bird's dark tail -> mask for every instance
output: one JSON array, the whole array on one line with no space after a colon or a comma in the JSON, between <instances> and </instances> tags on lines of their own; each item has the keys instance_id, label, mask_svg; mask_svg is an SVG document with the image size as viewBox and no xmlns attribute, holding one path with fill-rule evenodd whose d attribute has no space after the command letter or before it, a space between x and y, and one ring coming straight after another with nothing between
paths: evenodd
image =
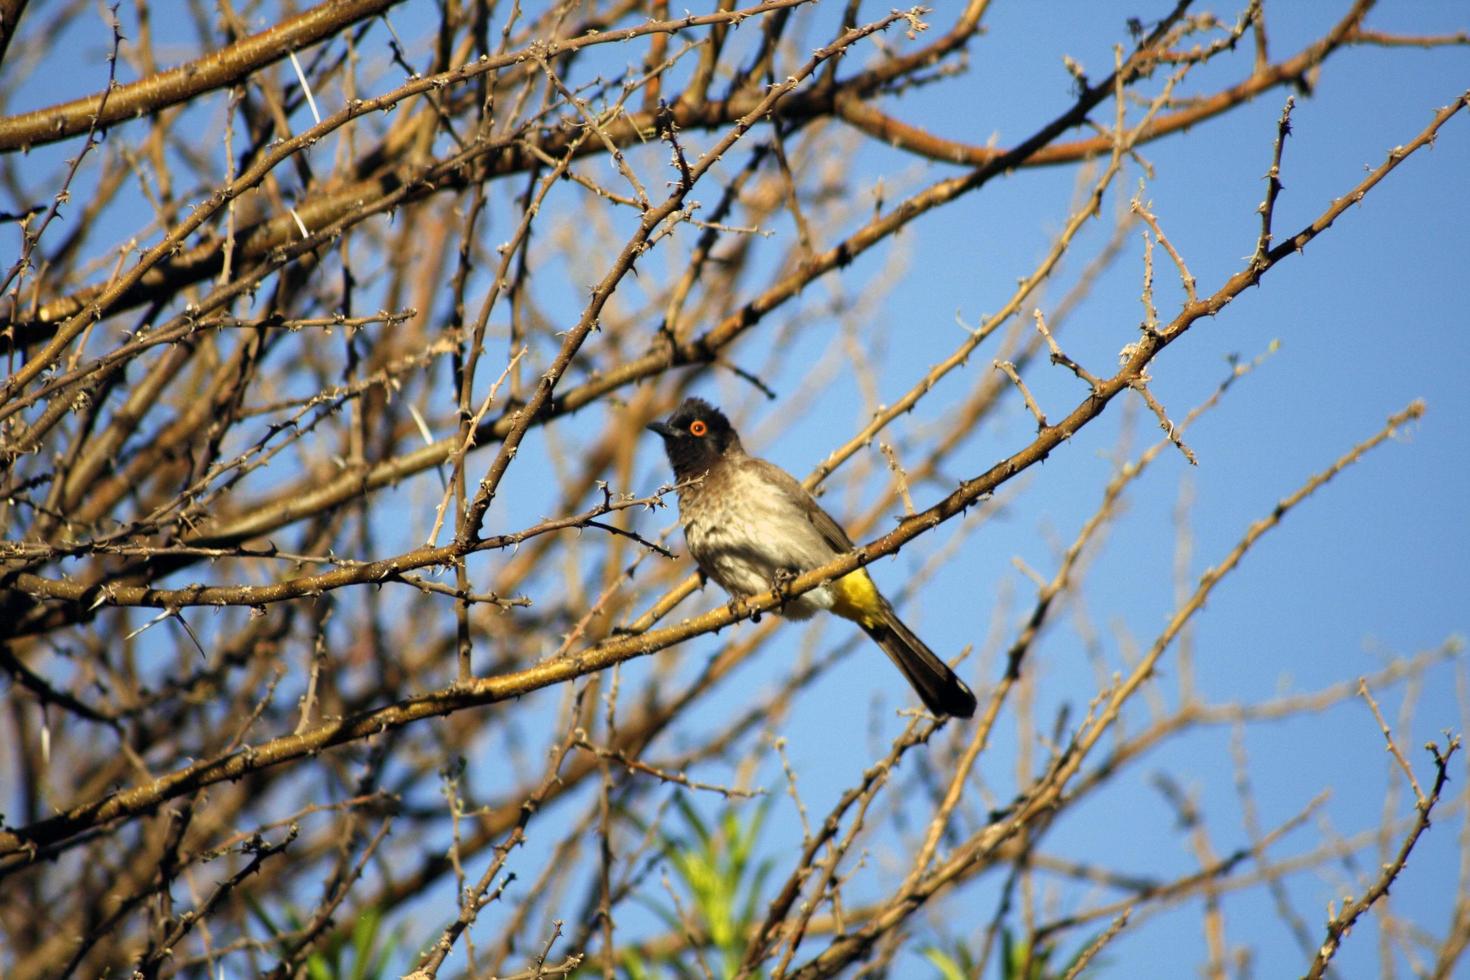
<instances>
[{"instance_id":1,"label":"bird's dark tail","mask_svg":"<svg viewBox=\"0 0 1470 980\"><path fill-rule=\"evenodd\" d=\"M872 625L861 624L870 637L879 645L904 675L930 712L938 716L954 716L968 718L973 716L977 703L975 696L959 677L911 631L901 622L891 608L884 601L880 621Z\"/></svg>"}]
</instances>

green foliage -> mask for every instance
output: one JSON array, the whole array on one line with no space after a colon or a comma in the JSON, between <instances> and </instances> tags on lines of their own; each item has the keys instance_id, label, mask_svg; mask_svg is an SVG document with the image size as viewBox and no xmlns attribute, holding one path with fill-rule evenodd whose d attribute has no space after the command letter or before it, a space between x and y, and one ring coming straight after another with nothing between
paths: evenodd
<instances>
[{"instance_id":1,"label":"green foliage","mask_svg":"<svg viewBox=\"0 0 1470 980\"><path fill-rule=\"evenodd\" d=\"M755 926L765 884L774 864L771 859L756 861L756 845L771 805L768 798L751 807L725 806L711 823L702 816L682 793L672 802L683 824L682 833L661 836L661 849L678 895L676 904L644 900L675 934L696 936L705 951L704 960L719 977L736 973L749 931ZM696 952L691 949L654 961L634 962L626 954L620 965L630 980L652 978L658 966L678 977L704 977Z\"/></svg>"},{"instance_id":2,"label":"green foliage","mask_svg":"<svg viewBox=\"0 0 1470 980\"><path fill-rule=\"evenodd\" d=\"M380 909L372 908L359 913L349 934L334 930L328 932L327 939L307 956L305 963L306 975L312 980L373 980L397 975L397 971L389 970L388 964L402 944L402 928L386 933L382 928L382 915ZM277 951L283 957L289 956L295 945L292 937L306 925L297 911L289 905L283 909L284 928L280 926L254 898L247 898L250 911L275 940Z\"/></svg>"},{"instance_id":3,"label":"green foliage","mask_svg":"<svg viewBox=\"0 0 1470 980\"><path fill-rule=\"evenodd\" d=\"M1077 952L1063 964L1053 967L1052 962L1058 952L1054 943L1034 945L1024 939L1018 939L1010 928L1006 927L1001 930L1001 977L1005 980L1061 980L1074 968L1083 952L1096 940L1097 936L1090 937L1080 945ZM979 966L975 952L962 942L954 942L951 952L932 945L924 949L922 954L934 966L941 980L966 980L979 974ZM1090 970L1084 970L1079 976L1090 976Z\"/></svg>"},{"instance_id":4,"label":"green foliage","mask_svg":"<svg viewBox=\"0 0 1470 980\"><path fill-rule=\"evenodd\" d=\"M1060 980L1073 970L1079 959L1099 936L1091 936L1081 943L1076 953L1064 963L1054 967L1050 965L1057 953L1057 946L1053 943L1044 943L1035 947L1027 940L1017 940L1009 928L1002 928L1002 976L1007 980ZM1084 970L1079 976L1089 976L1090 970Z\"/></svg>"},{"instance_id":5,"label":"green foliage","mask_svg":"<svg viewBox=\"0 0 1470 980\"><path fill-rule=\"evenodd\" d=\"M961 948L955 956L936 947L928 947L923 950L924 957L936 968L938 977L942 980L967 980L974 973L965 969L965 963L969 960L968 951Z\"/></svg>"}]
</instances>

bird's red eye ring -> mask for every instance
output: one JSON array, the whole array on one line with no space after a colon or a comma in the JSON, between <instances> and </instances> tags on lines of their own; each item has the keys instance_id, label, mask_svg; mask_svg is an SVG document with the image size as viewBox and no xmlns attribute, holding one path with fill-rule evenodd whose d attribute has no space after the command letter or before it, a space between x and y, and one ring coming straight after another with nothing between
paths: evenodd
<instances>
[{"instance_id":1,"label":"bird's red eye ring","mask_svg":"<svg viewBox=\"0 0 1470 980\"><path fill-rule=\"evenodd\" d=\"M701 420L695 420L690 423L689 428L690 434L696 437L702 437L707 434L708 428L707 424Z\"/></svg>"}]
</instances>

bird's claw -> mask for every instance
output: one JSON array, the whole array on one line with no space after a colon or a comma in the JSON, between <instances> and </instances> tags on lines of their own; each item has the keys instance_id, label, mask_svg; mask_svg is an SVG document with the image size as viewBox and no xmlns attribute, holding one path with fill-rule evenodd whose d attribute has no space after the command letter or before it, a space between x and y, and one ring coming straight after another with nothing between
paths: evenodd
<instances>
[{"instance_id":1,"label":"bird's claw","mask_svg":"<svg viewBox=\"0 0 1470 980\"><path fill-rule=\"evenodd\" d=\"M799 577L799 573L794 569L784 566L776 571L772 580L773 591L777 592L781 598L780 609L784 610L787 601L790 597L789 592L790 585Z\"/></svg>"},{"instance_id":2,"label":"bird's claw","mask_svg":"<svg viewBox=\"0 0 1470 980\"><path fill-rule=\"evenodd\" d=\"M746 611L746 607L743 598L732 596L728 601L726 606L732 616L739 617ZM751 616L752 622L759 623L761 614L758 611Z\"/></svg>"}]
</instances>

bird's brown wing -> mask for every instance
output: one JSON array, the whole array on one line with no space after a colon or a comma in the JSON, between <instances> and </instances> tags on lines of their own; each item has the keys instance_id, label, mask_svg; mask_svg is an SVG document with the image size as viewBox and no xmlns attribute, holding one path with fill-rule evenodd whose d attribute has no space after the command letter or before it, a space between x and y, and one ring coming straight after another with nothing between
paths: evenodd
<instances>
[{"instance_id":1,"label":"bird's brown wing","mask_svg":"<svg viewBox=\"0 0 1470 980\"><path fill-rule=\"evenodd\" d=\"M796 479L776 465L764 460L756 459L766 479L778 486L789 499L803 510L809 520L827 544L837 552L844 553L854 550L855 545L840 525L825 511L811 494Z\"/></svg>"}]
</instances>

